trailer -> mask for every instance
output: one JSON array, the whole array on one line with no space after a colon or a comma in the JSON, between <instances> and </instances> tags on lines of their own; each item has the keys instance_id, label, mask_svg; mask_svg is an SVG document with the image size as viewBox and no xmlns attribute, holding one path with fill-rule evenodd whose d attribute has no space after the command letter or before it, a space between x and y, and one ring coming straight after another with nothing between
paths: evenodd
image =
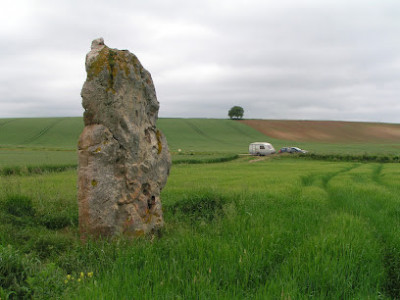
<instances>
[{"instance_id":1,"label":"trailer","mask_svg":"<svg viewBox=\"0 0 400 300\"><path fill-rule=\"evenodd\" d=\"M249 145L249 154L252 155L256 155L263 156L272 154L276 153L275 149L274 148L270 143L264 142L254 142Z\"/></svg>"}]
</instances>

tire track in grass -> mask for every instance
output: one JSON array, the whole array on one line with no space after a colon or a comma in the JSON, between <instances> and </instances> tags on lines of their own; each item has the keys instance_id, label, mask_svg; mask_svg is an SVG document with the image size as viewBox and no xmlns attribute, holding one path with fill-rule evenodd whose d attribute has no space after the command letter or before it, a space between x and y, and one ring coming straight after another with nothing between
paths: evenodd
<instances>
[{"instance_id":1,"label":"tire track in grass","mask_svg":"<svg viewBox=\"0 0 400 300\"><path fill-rule=\"evenodd\" d=\"M315 249L320 256L322 263L329 264L329 260L337 261L350 266L348 269L349 274L357 274L358 270L371 269L375 267L374 263L362 265L364 257L367 258L369 254L364 254L364 250L359 249L371 245L376 245L373 233L375 226L365 215L363 211L358 210L346 196L345 190L353 191L351 179L348 179L351 171L361 167L366 164L351 164L337 171L325 173L317 173L305 175L301 177L301 182L304 187L318 187L324 190L326 194L326 207L325 214L322 221L318 225L321 231L313 233L299 245L297 256L303 256L307 259L307 251ZM314 260L309 257L309 265L310 269L317 270L314 274L314 281L317 277L319 267L313 266ZM356 297L358 291L347 288L345 295L349 297ZM358 279L353 277L349 277L349 281L353 284L358 284ZM359 234L366 239L361 238L357 239L358 235L352 233L352 230L360 230ZM332 272L340 271L340 265L335 269L335 263L332 263ZM340 243L351 246L349 248L340 248ZM358 200L358 195L356 194L351 196L358 201L362 202L362 200ZM314 288L310 289L318 293L318 289ZM381 168L374 172L380 174ZM303 278L309 278L307 275ZM331 181L336 178L335 182Z\"/></svg>"},{"instance_id":2,"label":"tire track in grass","mask_svg":"<svg viewBox=\"0 0 400 300\"><path fill-rule=\"evenodd\" d=\"M319 185L316 183L320 178L321 182L321 187L325 190L327 190L328 185L331 179L332 179L337 176L348 172L360 166L360 164L354 164L348 167L347 167L335 172L323 173L314 173L301 176L300 178L302 186L306 186Z\"/></svg>"},{"instance_id":3,"label":"tire track in grass","mask_svg":"<svg viewBox=\"0 0 400 300\"><path fill-rule=\"evenodd\" d=\"M383 168L383 164L380 164L376 166L375 165L372 171L371 177L374 182L379 185L383 185L382 181L381 180L382 172Z\"/></svg>"},{"instance_id":4,"label":"tire track in grass","mask_svg":"<svg viewBox=\"0 0 400 300\"><path fill-rule=\"evenodd\" d=\"M314 184L316 180L317 176L319 176L319 174L313 173L312 174L302 175L300 178L302 186L306 187L314 185Z\"/></svg>"},{"instance_id":5,"label":"tire track in grass","mask_svg":"<svg viewBox=\"0 0 400 300\"><path fill-rule=\"evenodd\" d=\"M396 299L400 299L400 255L398 250L400 242L398 236L399 231L396 227L400 216L399 201L399 187L397 186L390 185L384 182L382 173L386 165L382 164L377 165L372 165L370 177L371 181L384 190L388 196L384 197L380 196L379 200L372 193L368 196L372 198L367 206L370 210L368 218L376 229L377 238L382 246L382 257L385 274L382 284L383 293L391 298ZM390 226L391 230L385 230L385 226ZM393 224L391 226L387 224Z\"/></svg>"},{"instance_id":6,"label":"tire track in grass","mask_svg":"<svg viewBox=\"0 0 400 300\"><path fill-rule=\"evenodd\" d=\"M382 174L384 169L385 169L385 164L381 164L373 166L371 173L371 180L376 184L392 193L395 193L396 195L400 194L400 186L396 185L389 184L384 181L384 174Z\"/></svg>"},{"instance_id":7,"label":"tire track in grass","mask_svg":"<svg viewBox=\"0 0 400 300\"><path fill-rule=\"evenodd\" d=\"M322 185L325 190L327 190L328 185L330 181L330 180L339 175L349 172L354 169L360 167L360 164L354 164L350 166L336 172L329 173L323 176L322 177Z\"/></svg>"},{"instance_id":8,"label":"tire track in grass","mask_svg":"<svg viewBox=\"0 0 400 300\"><path fill-rule=\"evenodd\" d=\"M338 211L338 207L340 207L341 203L341 198L337 198L335 189L329 188L329 184L332 179L338 176L343 175L361 166L361 164L353 164L340 170L334 172L322 173L315 173L302 176L300 179L303 188L314 187L320 188L326 196L326 202L332 209L332 214Z\"/></svg>"},{"instance_id":9,"label":"tire track in grass","mask_svg":"<svg viewBox=\"0 0 400 300\"><path fill-rule=\"evenodd\" d=\"M15 121L15 119L9 119L11 120L6 120L0 123L0 127L4 126L5 125Z\"/></svg>"},{"instance_id":10,"label":"tire track in grass","mask_svg":"<svg viewBox=\"0 0 400 300\"><path fill-rule=\"evenodd\" d=\"M335 228L336 220L341 218L336 209L331 209L330 203L332 200L332 195L328 188L330 181L335 177L348 172L360 166L360 164L353 164L344 167L337 171L331 172L317 172L300 176L300 182L302 187L293 195L294 199L298 197L299 212L299 218L295 218L292 222L299 222L298 226L304 228L304 233L296 238L296 243L292 244L292 249L284 259L284 260L276 264L275 268L270 272L269 276L285 276L291 272L286 271L293 262L295 268L298 262L298 257L304 257L304 259L309 259L310 265L315 261L308 255L309 250L319 251L323 251L323 247L328 243L323 235L329 234L332 240L336 236L333 232ZM309 217L302 219L300 216L303 216L309 212ZM319 189L321 193L315 190L315 188ZM300 210L304 209L304 215ZM322 245L319 250L318 247L321 243ZM312 193L312 198L309 194ZM324 253L323 255L329 255Z\"/></svg>"},{"instance_id":11,"label":"tire track in grass","mask_svg":"<svg viewBox=\"0 0 400 300\"><path fill-rule=\"evenodd\" d=\"M324 190L327 195L327 200L329 204L332 209L332 214L340 212L343 212L342 208L346 206L345 202L346 197L338 196L338 190L334 187L329 187L329 184L332 179L338 176L340 176L344 175L357 168L361 166L361 164L354 164L352 165L347 167L343 169L336 172L332 172L327 174L324 174L321 178L322 182L321 183L321 188ZM339 191L340 194L343 191Z\"/></svg>"},{"instance_id":12,"label":"tire track in grass","mask_svg":"<svg viewBox=\"0 0 400 300\"><path fill-rule=\"evenodd\" d=\"M27 139L21 143L23 145L30 144L38 139L44 135L51 129L59 123L65 120L65 118L61 118L55 120L42 129L35 135Z\"/></svg>"},{"instance_id":13,"label":"tire track in grass","mask_svg":"<svg viewBox=\"0 0 400 300\"><path fill-rule=\"evenodd\" d=\"M382 293L393 299L400 299L400 270L399 237L399 230L396 228L400 217L399 200L399 187L386 184L383 179L383 171L386 166L385 164L371 165L370 180L378 186L378 190L383 189L379 196L369 193L364 200L364 204L365 212L363 213L375 229L376 238L382 246L382 263L385 271L382 286ZM385 229L388 225L391 229Z\"/></svg>"},{"instance_id":14,"label":"tire track in grass","mask_svg":"<svg viewBox=\"0 0 400 300\"><path fill-rule=\"evenodd\" d=\"M212 140L222 144L233 144L228 142L223 142L222 140L215 138L207 134L197 126L190 121L188 120L184 120L185 123L190 127L198 134L203 137L209 140Z\"/></svg>"},{"instance_id":15,"label":"tire track in grass","mask_svg":"<svg viewBox=\"0 0 400 300\"><path fill-rule=\"evenodd\" d=\"M249 137L253 139L253 140L257 138L251 134L248 134L248 133L237 126L233 125L234 124L230 122L226 124L228 125L228 126L245 137L248 138L249 138ZM242 124L244 123L240 123L238 124ZM249 127L252 129L254 128ZM233 120L232 122L234 122Z\"/></svg>"},{"instance_id":16,"label":"tire track in grass","mask_svg":"<svg viewBox=\"0 0 400 300\"><path fill-rule=\"evenodd\" d=\"M381 293L389 298L400 299L400 257L399 250L400 240L398 236L399 231L396 227L400 216L400 209L398 209L399 197L399 189L394 186L390 186L385 183L382 174L386 165L382 164L370 164L370 169L367 173L369 182L362 182L354 181L354 178L349 178L343 177L342 181L330 186L331 180L337 176L344 175L352 170L365 165L366 164L355 164L339 171L326 174L309 174L301 177L301 182L304 187L313 186L320 186L318 180L322 180L321 184L327 194L328 200L330 203L331 216L338 215L348 216L349 220L359 220L360 226L365 227L365 230L371 233L370 239L372 244L376 241L375 245L381 245L377 249L381 255L384 276L381 279ZM392 224L391 229L387 229L388 224ZM351 224L342 228L347 229ZM374 191L373 184L377 185ZM363 185L367 185L365 191Z\"/></svg>"},{"instance_id":17,"label":"tire track in grass","mask_svg":"<svg viewBox=\"0 0 400 300\"><path fill-rule=\"evenodd\" d=\"M326 196L326 202L332 209L332 213L337 212L338 208L341 204L341 201L339 201L335 194L336 193L335 189L329 188L329 184L332 179L338 176L343 175L361 166L361 164L353 164L349 166L334 172L322 173L314 173L306 175L300 177L300 181L303 188L315 187L319 188L323 191Z\"/></svg>"}]
</instances>

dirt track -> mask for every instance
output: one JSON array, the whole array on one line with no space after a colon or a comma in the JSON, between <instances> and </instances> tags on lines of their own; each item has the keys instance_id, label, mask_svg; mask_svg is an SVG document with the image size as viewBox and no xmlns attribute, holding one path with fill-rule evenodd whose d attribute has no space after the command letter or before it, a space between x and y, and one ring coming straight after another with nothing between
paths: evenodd
<instances>
[{"instance_id":1,"label":"dirt track","mask_svg":"<svg viewBox=\"0 0 400 300\"><path fill-rule=\"evenodd\" d=\"M313 142L322 142L339 143L343 142L350 143L400 143L400 124L372 123L353 122L331 121L298 121L276 120L241 120L241 122L253 128L270 137L284 140L302 142L302 141Z\"/></svg>"}]
</instances>

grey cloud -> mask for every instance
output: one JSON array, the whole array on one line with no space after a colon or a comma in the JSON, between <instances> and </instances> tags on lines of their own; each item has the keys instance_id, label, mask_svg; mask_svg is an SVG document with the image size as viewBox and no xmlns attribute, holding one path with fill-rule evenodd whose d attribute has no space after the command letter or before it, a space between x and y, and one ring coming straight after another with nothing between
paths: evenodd
<instances>
[{"instance_id":1,"label":"grey cloud","mask_svg":"<svg viewBox=\"0 0 400 300\"><path fill-rule=\"evenodd\" d=\"M243 105L247 118L314 119L333 119L400 122L400 107L396 104L399 97L400 45L400 4L395 0L377 1L370 0L340 1L293 0L271 1L252 0L192 1L177 0L123 1L58 1L38 0L35 6L26 1L23 12L13 9L4 10L15 14L15 21L11 17L0 19L0 28L8 26L9 30L0 30L0 39L2 46L0 82L0 117L17 116L76 115L82 115L79 93L85 77L84 60L92 39L102 36L110 47L130 50L138 56L145 68L151 72L161 106L160 117L216 117L225 118L230 107L234 105Z\"/></svg>"}]
</instances>

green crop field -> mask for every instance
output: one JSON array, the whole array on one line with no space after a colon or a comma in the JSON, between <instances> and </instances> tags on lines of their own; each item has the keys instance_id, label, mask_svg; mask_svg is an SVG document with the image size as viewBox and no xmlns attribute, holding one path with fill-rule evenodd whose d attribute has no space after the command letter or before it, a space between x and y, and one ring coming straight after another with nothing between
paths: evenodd
<instances>
[{"instance_id":1,"label":"green crop field","mask_svg":"<svg viewBox=\"0 0 400 300\"><path fill-rule=\"evenodd\" d=\"M218 161L222 158L229 158L233 155L247 153L249 143L256 141L266 141L272 143L277 151L284 146L298 146L314 153L326 155L330 154L369 155L398 155L400 151L400 143L395 144L391 143L384 144L336 143L295 142L273 139L244 124L230 120L214 119L158 119L158 125L167 138L173 161L181 163L187 161L192 162L196 160L201 162ZM25 165L35 166L45 164L76 164L77 160L76 148L78 139L83 127L83 120L79 117L72 118L42 118L20 119L0 119L0 167L27 166Z\"/></svg>"},{"instance_id":2,"label":"green crop field","mask_svg":"<svg viewBox=\"0 0 400 300\"><path fill-rule=\"evenodd\" d=\"M83 118L75 118L48 118L26 119L0 119L0 167L32 165L40 165L44 163L52 164L56 162L69 164L77 161L76 147L79 136L83 128ZM166 135L173 160L179 162L198 160L203 161L218 160L225 157L231 158L233 154L246 153L250 142L267 139L264 135L245 125L228 120L204 119L160 119L157 124Z\"/></svg>"},{"instance_id":3,"label":"green crop field","mask_svg":"<svg viewBox=\"0 0 400 300\"><path fill-rule=\"evenodd\" d=\"M259 139L263 140L267 137L257 131L243 124L229 120L211 119L159 119L157 124L167 137L169 146L173 153L179 149L185 152L228 152L232 153L241 152L246 152L248 143ZM0 119L0 146L4 148L27 148L32 149L39 148L43 150L53 149L64 150L75 150L79 136L83 128L83 122L82 118L54 118L20 119Z\"/></svg>"},{"instance_id":4,"label":"green crop field","mask_svg":"<svg viewBox=\"0 0 400 300\"><path fill-rule=\"evenodd\" d=\"M299 160L285 157L255 161L251 158L241 158L232 162L196 165L184 164L174 166L167 184L162 194L166 225L161 237L143 238L132 241L121 238L83 243L79 240L76 195L76 172L72 170L56 173L1 177L0 194L0 258L0 299L29 297L40 298L97 299L242 299L246 298L267 299L302 299L306 298L327 299L394 299L400 297L400 227L399 164L354 163Z\"/></svg>"},{"instance_id":5,"label":"green crop field","mask_svg":"<svg viewBox=\"0 0 400 300\"><path fill-rule=\"evenodd\" d=\"M388 163L348 161L361 155L397 155L398 145L323 144L305 143L300 146L321 155L317 161L307 157L280 155L261 158L235 155L247 152L248 142L269 140L277 149L291 142L270 139L249 127L231 120L183 119L159 119L159 126L167 137L174 161L167 184L161 195L166 226L159 235L130 240L120 236L114 239L81 242L78 230L77 183L75 146L82 127L82 118L0 119L0 273L0 299L270 299L400 299L400 171L398 163ZM337 161L321 160L331 152Z\"/></svg>"},{"instance_id":6,"label":"green crop field","mask_svg":"<svg viewBox=\"0 0 400 300\"><path fill-rule=\"evenodd\" d=\"M25 118L23 119L0 119L0 145L3 147L28 147L33 148L38 147L44 149L52 148L74 150L76 147L78 137L83 128L83 123L82 118Z\"/></svg>"}]
</instances>

